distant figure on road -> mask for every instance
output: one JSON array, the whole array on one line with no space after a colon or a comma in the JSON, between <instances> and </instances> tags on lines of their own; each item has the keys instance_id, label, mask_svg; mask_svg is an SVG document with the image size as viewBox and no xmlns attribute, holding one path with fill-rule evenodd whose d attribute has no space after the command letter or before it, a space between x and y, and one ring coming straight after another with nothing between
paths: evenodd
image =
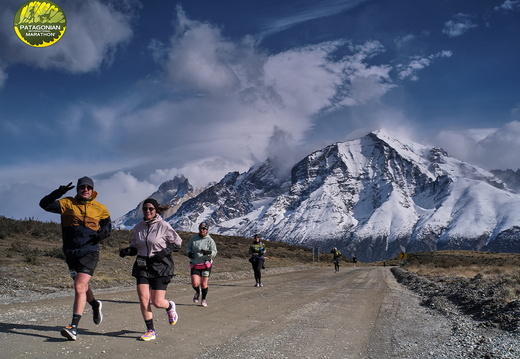
<instances>
[{"instance_id":1,"label":"distant figure on road","mask_svg":"<svg viewBox=\"0 0 520 359\"><path fill-rule=\"evenodd\" d=\"M357 257L355 256L352 257L352 261L354 265L355 267L357 262Z\"/></svg>"},{"instance_id":2,"label":"distant figure on road","mask_svg":"<svg viewBox=\"0 0 520 359\"><path fill-rule=\"evenodd\" d=\"M208 284L212 266L213 259L217 254L217 248L215 243L208 233L209 227L208 222L201 222L199 225L199 233L190 238L186 248L186 255L190 258L191 278L191 284L196 293L193 299L193 303L198 303L201 298L201 306L206 307L208 306L206 299L209 288L208 289Z\"/></svg>"},{"instance_id":3,"label":"distant figure on road","mask_svg":"<svg viewBox=\"0 0 520 359\"><path fill-rule=\"evenodd\" d=\"M101 301L95 299L94 295L89 283L99 260L99 242L110 235L111 227L110 214L104 205L96 201L97 193L94 189L94 181L88 177L82 177L77 181L76 196L58 199L74 188L71 181L68 185L63 185L48 195L42 198L39 206L46 211L61 215L63 251L70 275L74 281L75 297L73 307L72 323L61 331L61 335L68 339L73 341L77 339L77 328L84 311L87 302L91 305L93 312L93 321L97 326L103 319Z\"/></svg>"},{"instance_id":4,"label":"distant figure on road","mask_svg":"<svg viewBox=\"0 0 520 359\"><path fill-rule=\"evenodd\" d=\"M339 272L340 264L341 252L335 247L329 252L333 254L333 261L335 268L335 273L338 272Z\"/></svg>"},{"instance_id":5,"label":"distant figure on road","mask_svg":"<svg viewBox=\"0 0 520 359\"><path fill-rule=\"evenodd\" d=\"M170 225L160 215L169 207L161 205L153 198L149 198L144 201L142 206L143 216L143 221L137 224L134 228L131 241L129 247L121 249L119 255L122 257L138 255L132 269L132 274L136 279L137 292L141 311L147 330L139 339L146 341L156 339L156 334L153 321L152 304L157 308L162 308L166 310L170 325L175 325L178 319L175 302L165 299L167 288L174 273L174 264L171 254L180 250L182 242L181 238Z\"/></svg>"},{"instance_id":6,"label":"distant figure on road","mask_svg":"<svg viewBox=\"0 0 520 359\"><path fill-rule=\"evenodd\" d=\"M264 287L261 278L261 272L265 267L265 257L266 249L265 245L261 241L260 235L255 233L254 237L254 241L250 245L249 249L249 253L251 256L249 260L252 265L252 268L254 272L254 276L256 282L254 286L257 287Z\"/></svg>"}]
</instances>

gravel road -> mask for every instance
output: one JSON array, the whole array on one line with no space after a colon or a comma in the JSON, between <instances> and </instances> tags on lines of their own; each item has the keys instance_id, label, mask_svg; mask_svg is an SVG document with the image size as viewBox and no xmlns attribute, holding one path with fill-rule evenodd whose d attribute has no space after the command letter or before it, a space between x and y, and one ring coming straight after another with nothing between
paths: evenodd
<instances>
[{"instance_id":1,"label":"gravel road","mask_svg":"<svg viewBox=\"0 0 520 359\"><path fill-rule=\"evenodd\" d=\"M83 316L77 342L66 341L58 332L69 322L72 297L61 297L33 302L0 305L0 358L53 358L57 357L90 358L345 358L393 359L399 358L520 358L519 337L511 333L482 327L477 323L453 310L443 315L432 309L420 305L421 299L417 294L398 284L388 267L348 267L335 274L333 268L312 267L286 272L267 270L264 274L264 287L255 289L253 277L229 279L211 278L207 309L192 303L193 292L186 278L179 278L170 286L167 297L177 303L179 322L174 326L168 326L165 311L154 309L157 339L148 343L136 340L145 330L134 291L102 292L96 296L104 302L104 320L98 327L92 323L90 308Z\"/></svg>"}]
</instances>

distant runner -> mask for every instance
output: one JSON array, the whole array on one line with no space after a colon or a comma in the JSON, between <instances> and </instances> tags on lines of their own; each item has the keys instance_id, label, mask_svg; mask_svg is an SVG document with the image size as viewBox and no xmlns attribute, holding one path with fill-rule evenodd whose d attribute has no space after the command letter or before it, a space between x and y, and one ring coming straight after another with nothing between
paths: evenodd
<instances>
[{"instance_id":1,"label":"distant runner","mask_svg":"<svg viewBox=\"0 0 520 359\"><path fill-rule=\"evenodd\" d=\"M339 272L340 268L340 264L341 252L335 247L329 252L333 254L333 261L335 269L335 273Z\"/></svg>"},{"instance_id":2,"label":"distant runner","mask_svg":"<svg viewBox=\"0 0 520 359\"><path fill-rule=\"evenodd\" d=\"M254 241L250 245L249 249L249 253L251 256L249 260L252 265L252 268L254 272L254 276L256 282L254 286L257 287L263 287L263 284L261 278L262 273L261 272L265 267L265 258L264 256L266 252L266 248L260 237L257 233L254 236Z\"/></svg>"},{"instance_id":3,"label":"distant runner","mask_svg":"<svg viewBox=\"0 0 520 359\"><path fill-rule=\"evenodd\" d=\"M208 286L209 279L211 272L213 259L217 254L217 248L215 243L208 233L209 227L208 222L202 222L199 226L199 233L190 238L186 248L186 255L190 258L191 280L192 286L196 293L192 301L197 304L201 299L201 306L206 307L208 306L206 298L209 289Z\"/></svg>"}]
</instances>

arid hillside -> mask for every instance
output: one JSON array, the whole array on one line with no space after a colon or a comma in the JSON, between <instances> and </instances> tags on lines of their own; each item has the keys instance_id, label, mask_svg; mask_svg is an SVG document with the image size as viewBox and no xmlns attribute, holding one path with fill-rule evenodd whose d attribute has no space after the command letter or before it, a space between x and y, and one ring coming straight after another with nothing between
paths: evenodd
<instances>
[{"instance_id":1,"label":"arid hillside","mask_svg":"<svg viewBox=\"0 0 520 359\"><path fill-rule=\"evenodd\" d=\"M16 220L0 217L0 271L1 277L0 296L16 295L16 291L25 290L39 292L43 294L72 287L68 272L61 249L61 226L56 223L47 223L31 220ZM105 288L134 285L134 279L130 275L133 257L119 258L119 249L128 246L131 232L126 230L113 230L111 236L101 244L100 261L91 283L95 288ZM212 235L218 247L218 256L214 266L214 274L235 273L244 271L249 272L248 251L252 238ZM314 253L309 248L277 242L266 242L268 259L267 266L273 268L306 265L331 265L331 253ZM183 245L180 251L174 254L176 276L185 276L189 274L188 260L184 250L188 240L193 233L178 232L183 239ZM343 263L347 265L348 258Z\"/></svg>"}]
</instances>

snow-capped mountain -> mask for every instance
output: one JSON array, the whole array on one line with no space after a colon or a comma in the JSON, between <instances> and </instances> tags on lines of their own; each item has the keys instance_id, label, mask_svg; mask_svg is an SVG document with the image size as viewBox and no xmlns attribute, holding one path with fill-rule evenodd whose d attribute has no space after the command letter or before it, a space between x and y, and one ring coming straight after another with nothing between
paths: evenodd
<instances>
[{"instance_id":1,"label":"snow-capped mountain","mask_svg":"<svg viewBox=\"0 0 520 359\"><path fill-rule=\"evenodd\" d=\"M518 170L516 172L510 169L506 169L508 170L491 170L491 174L492 173L498 178L505 183L508 188L518 193L520 193L520 169L516 169Z\"/></svg>"},{"instance_id":2,"label":"snow-capped mountain","mask_svg":"<svg viewBox=\"0 0 520 359\"><path fill-rule=\"evenodd\" d=\"M451 157L440 148L432 148L408 141L403 142L378 130L356 140L332 144L309 155L293 166L290 176L280 178L269 159L245 173L231 172L218 183L207 188L197 196L183 203L174 214L166 218L176 230L195 231L200 221L205 220L213 224L210 233L250 236L257 232L267 239L318 247L325 251L336 245L347 257L355 255L364 262L392 258L404 248L409 252L449 249L464 249L515 252L520 252L520 195L507 189L502 182L489 172Z\"/></svg>"},{"instance_id":3,"label":"snow-capped mountain","mask_svg":"<svg viewBox=\"0 0 520 359\"><path fill-rule=\"evenodd\" d=\"M156 199L159 203L167 205L171 207L162 215L167 217L176 212L185 201L196 196L197 192L185 177L181 175L160 185L159 189L148 197ZM113 222L113 227L121 229L130 229L142 220L143 216L142 208L142 202L147 198L145 198L131 211L114 221Z\"/></svg>"}]
</instances>

